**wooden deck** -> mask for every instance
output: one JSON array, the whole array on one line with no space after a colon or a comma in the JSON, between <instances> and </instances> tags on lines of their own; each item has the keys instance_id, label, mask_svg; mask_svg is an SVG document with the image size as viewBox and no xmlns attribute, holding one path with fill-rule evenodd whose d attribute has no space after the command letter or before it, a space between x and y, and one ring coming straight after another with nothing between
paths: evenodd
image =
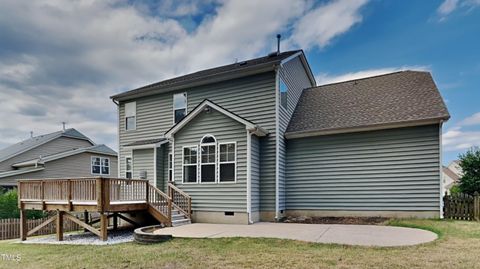
<instances>
[{"instance_id":1,"label":"wooden deck","mask_svg":"<svg viewBox=\"0 0 480 269\"><path fill-rule=\"evenodd\" d=\"M96 234L103 240L107 239L108 218L114 218L114 223L117 223L117 216L129 222L129 219L119 214L134 211L147 211L160 222L168 226L172 225L172 208L179 210L187 216L191 218L191 197L172 185L168 185L169 196L152 185L146 180L95 177L97 178L52 179L32 180L22 180L18 182L20 217L21 217L21 239L25 241L27 236L53 221L57 220L57 240L63 240L63 217L68 218L88 230ZM56 215L44 223L29 231L26 230L25 210L57 211ZM100 230L95 229L88 220L88 212L100 212ZM75 217L71 212L84 212L85 217L83 221Z\"/></svg>"}]
</instances>

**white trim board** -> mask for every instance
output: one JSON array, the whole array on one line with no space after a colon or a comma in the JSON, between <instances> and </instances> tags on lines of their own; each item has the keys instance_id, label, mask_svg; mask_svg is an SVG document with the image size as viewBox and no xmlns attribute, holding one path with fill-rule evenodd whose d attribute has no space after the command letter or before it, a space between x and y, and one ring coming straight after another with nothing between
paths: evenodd
<instances>
[{"instance_id":1,"label":"white trim board","mask_svg":"<svg viewBox=\"0 0 480 269\"><path fill-rule=\"evenodd\" d=\"M254 133L258 136L264 136L268 134L268 131L238 116L219 106L208 100L205 100L192 111L182 120L168 131L165 134L165 138L171 138L177 132L181 129L189 122L202 112L205 108L209 107L245 125L246 129Z\"/></svg>"}]
</instances>

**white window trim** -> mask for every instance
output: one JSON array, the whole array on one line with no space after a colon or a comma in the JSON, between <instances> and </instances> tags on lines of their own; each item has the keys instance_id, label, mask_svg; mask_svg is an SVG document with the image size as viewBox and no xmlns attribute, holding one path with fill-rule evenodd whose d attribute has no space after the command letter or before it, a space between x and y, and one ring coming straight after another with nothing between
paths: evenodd
<instances>
[{"instance_id":1,"label":"white window trim","mask_svg":"<svg viewBox=\"0 0 480 269\"><path fill-rule=\"evenodd\" d=\"M173 117L172 119L173 125L178 124L175 121L175 110L178 109L185 109L185 117L188 113L188 96L187 92L182 92L178 93L174 93L172 96L172 103L173 111L172 109ZM177 95L179 94L184 94L185 96L186 101L185 103L185 107L179 108L175 108L175 104L174 99L176 94Z\"/></svg>"},{"instance_id":2,"label":"white window trim","mask_svg":"<svg viewBox=\"0 0 480 269\"><path fill-rule=\"evenodd\" d=\"M124 104L124 129L126 132L135 131L137 128L137 120L136 122L137 116L137 110L136 101L132 101L134 102L128 102ZM127 117L126 110L126 104L128 104L129 103L135 103L135 115L133 117L134 117L135 123L135 128L131 129L127 129L127 118L131 117L133 116L128 116Z\"/></svg>"},{"instance_id":3,"label":"white window trim","mask_svg":"<svg viewBox=\"0 0 480 269\"><path fill-rule=\"evenodd\" d=\"M124 177L127 178L127 172L129 172L130 171L132 175L132 180L134 177L133 170L134 172L133 163L133 156L131 155L128 156L125 156L125 172ZM127 159L130 158L131 160L131 170L127 170Z\"/></svg>"},{"instance_id":4,"label":"white window trim","mask_svg":"<svg viewBox=\"0 0 480 269\"><path fill-rule=\"evenodd\" d=\"M218 148L217 144L217 140L214 136L210 134L206 134L201 138L198 153L200 157L198 162L199 166L199 182L203 184L216 184L218 181L218 174L217 167L218 159L217 148ZM201 147L203 146L215 146L215 152L214 150L215 157L215 161L212 163L202 163ZM208 165L214 165L214 169L215 173L213 182L202 182L202 178L201 174L202 166L203 164ZM202 142L205 137L212 137L215 141L216 142L206 143L202 143Z\"/></svg>"},{"instance_id":5,"label":"white window trim","mask_svg":"<svg viewBox=\"0 0 480 269\"><path fill-rule=\"evenodd\" d=\"M199 180L198 179L198 170L199 156L198 145L190 145L188 146L182 146L182 184L198 184ZM185 164L184 161L184 149L186 148L196 148L197 150L197 160L196 164ZM196 181L197 182L185 182L184 173L184 167L187 166L197 166Z\"/></svg>"},{"instance_id":6,"label":"white window trim","mask_svg":"<svg viewBox=\"0 0 480 269\"><path fill-rule=\"evenodd\" d=\"M168 182L173 182L173 154L171 151L169 154L168 152L167 163L167 172L168 170L167 178ZM170 171L172 175L170 179ZM171 168L170 166L171 163Z\"/></svg>"},{"instance_id":7,"label":"white window trim","mask_svg":"<svg viewBox=\"0 0 480 269\"><path fill-rule=\"evenodd\" d=\"M110 158L106 157L96 156L91 156L90 169L90 171L91 175L102 176L108 176L110 175L111 165ZM93 167L93 159L96 158L100 158L100 173L93 173L92 169ZM103 174L102 171L102 159L108 159L108 167L109 173L107 174Z\"/></svg>"},{"instance_id":8,"label":"white window trim","mask_svg":"<svg viewBox=\"0 0 480 269\"><path fill-rule=\"evenodd\" d=\"M218 170L218 183L221 184L233 184L237 183L237 152L238 150L236 141L232 141L230 142L219 142L218 145L218 166L217 164ZM235 159L234 161L222 162L220 160L220 151L221 145L225 145L226 144L234 144L235 146ZM235 165L234 172L234 181L226 181L222 182L220 176L220 168L221 164L230 164L228 163L232 163Z\"/></svg>"}]
</instances>

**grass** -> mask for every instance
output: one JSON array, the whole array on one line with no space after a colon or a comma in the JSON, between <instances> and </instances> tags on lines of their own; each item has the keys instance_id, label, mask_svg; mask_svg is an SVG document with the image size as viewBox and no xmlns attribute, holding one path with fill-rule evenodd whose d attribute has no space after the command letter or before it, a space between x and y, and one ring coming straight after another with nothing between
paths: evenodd
<instances>
[{"instance_id":1,"label":"grass","mask_svg":"<svg viewBox=\"0 0 480 269\"><path fill-rule=\"evenodd\" d=\"M28 245L5 241L0 243L0 268L195 268L475 268L480 266L480 224L476 222L432 220L392 220L390 225L427 229L440 234L439 239L433 242L416 246L388 248L360 247L310 243L286 240L237 238L215 239L175 239L165 243L153 245L140 245L133 243L128 243L109 246ZM2 254L14 255L21 254L20 262L4 260Z\"/></svg>"}]
</instances>

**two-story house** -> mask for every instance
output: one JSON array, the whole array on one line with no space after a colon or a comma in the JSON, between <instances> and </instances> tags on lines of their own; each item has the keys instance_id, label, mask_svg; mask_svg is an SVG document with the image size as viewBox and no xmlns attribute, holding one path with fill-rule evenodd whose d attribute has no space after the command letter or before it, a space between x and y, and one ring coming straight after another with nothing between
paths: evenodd
<instances>
[{"instance_id":1,"label":"two-story house","mask_svg":"<svg viewBox=\"0 0 480 269\"><path fill-rule=\"evenodd\" d=\"M51 133L35 136L19 142L0 150L0 186L6 188L12 188L16 186L19 179L41 179L103 176L101 177L117 177L117 153L106 145L100 144L96 144L89 138L75 129L71 128Z\"/></svg>"},{"instance_id":2,"label":"two-story house","mask_svg":"<svg viewBox=\"0 0 480 269\"><path fill-rule=\"evenodd\" d=\"M441 124L450 117L441 97L429 73L408 71L321 86L317 86L313 74L302 50L284 52L201 71L167 80L115 95L111 97L118 105L119 119L119 176L130 178L145 178L165 192L168 183L172 183L192 197L193 222L250 223L262 220L277 220L287 215L345 216L396 216L437 217L441 211Z\"/></svg>"}]
</instances>

